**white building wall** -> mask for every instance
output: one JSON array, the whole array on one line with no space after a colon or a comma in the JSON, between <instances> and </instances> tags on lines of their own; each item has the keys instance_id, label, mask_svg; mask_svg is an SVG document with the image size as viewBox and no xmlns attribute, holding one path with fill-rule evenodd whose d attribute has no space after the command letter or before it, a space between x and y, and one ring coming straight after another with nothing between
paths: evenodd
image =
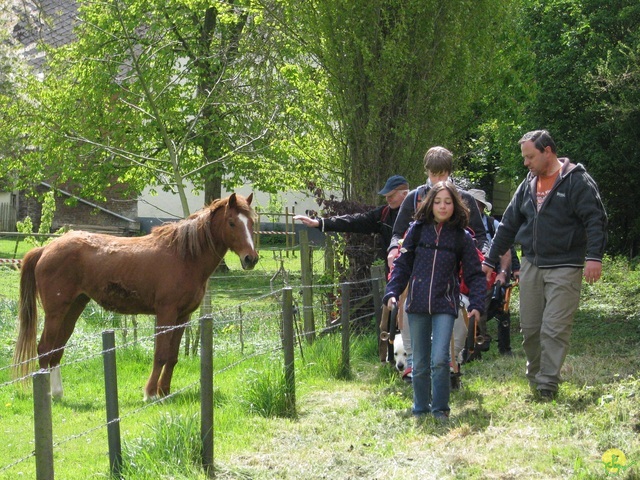
<instances>
[{"instance_id":1,"label":"white building wall","mask_svg":"<svg viewBox=\"0 0 640 480\"><path fill-rule=\"evenodd\" d=\"M151 195L151 189L147 187L140 197L138 203L138 216L142 219L151 219L155 225L158 221L165 221L171 219L178 219L183 217L179 197L175 194L156 189L157 195ZM304 214L308 210L320 211L314 198L303 192L284 192L277 195L282 201L283 209L288 206L289 212L295 211L296 214ZM252 205L255 207L259 206L261 211L269 212L270 194L253 190L250 184L233 190L239 194L247 197L252 192L254 196ZM204 206L203 192L196 194L188 187L186 193L191 214ZM224 198L232 193L223 190L222 194Z\"/></svg>"}]
</instances>

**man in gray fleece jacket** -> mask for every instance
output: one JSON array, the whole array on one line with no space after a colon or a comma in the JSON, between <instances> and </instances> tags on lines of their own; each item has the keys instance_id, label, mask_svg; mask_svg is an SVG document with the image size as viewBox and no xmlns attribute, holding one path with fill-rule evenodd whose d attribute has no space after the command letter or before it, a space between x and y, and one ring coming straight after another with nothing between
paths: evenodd
<instances>
[{"instance_id":1,"label":"man in gray fleece jacket","mask_svg":"<svg viewBox=\"0 0 640 480\"><path fill-rule=\"evenodd\" d=\"M523 346L527 359L526 376L535 394L542 400L552 400L557 396L561 368L568 352L574 315L578 307L583 276L590 284L600 279L607 236L607 216L596 183L581 164L572 164L568 158L558 158L554 141L546 129L526 133L519 141L525 165L530 172L519 186L504 214L482 268L488 276L500 258L514 242L521 245L523 257L520 273L520 324L523 337Z\"/></svg>"}]
</instances>

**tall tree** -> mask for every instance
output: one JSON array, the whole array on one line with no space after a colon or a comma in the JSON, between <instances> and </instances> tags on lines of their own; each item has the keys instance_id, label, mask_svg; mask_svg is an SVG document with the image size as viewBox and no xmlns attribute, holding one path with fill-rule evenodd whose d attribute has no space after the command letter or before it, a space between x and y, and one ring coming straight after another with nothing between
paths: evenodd
<instances>
[{"instance_id":1,"label":"tall tree","mask_svg":"<svg viewBox=\"0 0 640 480\"><path fill-rule=\"evenodd\" d=\"M555 137L561 154L585 165L598 183L610 218L609 242L611 251L637 256L640 248L640 213L637 206L640 201L640 193L636 187L640 180L639 164L640 122L640 3L631 0L554 0L550 1L531 1L523 19L535 58L532 67L537 90L536 100L528 107L529 128L548 128Z\"/></svg>"},{"instance_id":2,"label":"tall tree","mask_svg":"<svg viewBox=\"0 0 640 480\"><path fill-rule=\"evenodd\" d=\"M99 198L105 186L114 181L125 183L134 193L149 185L172 190L180 196L185 216L189 213L184 191L191 181L198 189L206 185L208 198L219 196L221 183L230 188L249 181L263 191L277 191L293 185L300 188L309 180L318 179L323 169L282 143L275 135L289 125L278 94L285 79L271 40L273 34L263 26L263 15L249 0L232 2L195 0L112 2L83 3L79 12L80 22L76 29L77 40L63 47L47 51L48 65L43 80L32 78L29 96L37 106L23 124L35 149L12 164L24 179L54 178L59 183L73 181L82 195Z\"/></svg>"},{"instance_id":3,"label":"tall tree","mask_svg":"<svg viewBox=\"0 0 640 480\"><path fill-rule=\"evenodd\" d=\"M507 1L448 2L417 0L349 0L300 1L280 0L282 4L282 21L291 37L299 41L311 62L328 75L327 92L335 122L335 150L340 153L345 182L344 188L345 198L356 198L374 203L378 200L375 193L391 173L403 173L414 184L424 181L422 157L427 148L434 144L453 145L464 133L472 118L471 103L483 90L491 78L496 44L493 36L500 31Z\"/></svg>"},{"instance_id":4,"label":"tall tree","mask_svg":"<svg viewBox=\"0 0 640 480\"><path fill-rule=\"evenodd\" d=\"M20 149L21 141L20 129L16 129L12 120L19 111L20 97L20 90L25 73L25 66L18 53L18 45L10 35L8 29L4 31L0 30L0 112L4 112L0 117L0 163L7 163L12 156ZM8 4L2 4L0 8L0 23L10 28L15 24L17 20ZM13 180L7 172L0 172L0 184L2 189L13 189Z\"/></svg>"}]
</instances>

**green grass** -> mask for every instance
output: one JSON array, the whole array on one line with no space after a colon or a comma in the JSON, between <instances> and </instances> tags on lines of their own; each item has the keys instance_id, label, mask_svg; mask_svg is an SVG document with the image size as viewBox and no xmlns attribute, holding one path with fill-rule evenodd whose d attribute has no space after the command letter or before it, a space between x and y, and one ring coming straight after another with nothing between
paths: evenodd
<instances>
[{"instance_id":1,"label":"green grass","mask_svg":"<svg viewBox=\"0 0 640 480\"><path fill-rule=\"evenodd\" d=\"M525 362L515 313L512 340L515 357L500 357L494 349L476 362L463 366L462 389L451 395L452 418L447 426L429 420L416 422L407 415L412 403L412 389L389 368L377 362L377 344L373 334L353 338L350 376L345 380L340 368L341 335L320 335L314 344L296 347L296 414L293 418L284 411L282 353L278 348L279 298L250 299L270 291L269 281L280 262L265 254L255 272L239 272L234 257L226 257L232 271L214 278L214 360L215 416L214 449L216 478L228 479L335 478L539 479L638 479L640 455L640 356L640 328L638 288L640 275L618 260L607 259L602 283L585 287L572 338L572 349L563 369L565 380L555 403L539 403L533 400L524 377ZM206 479L199 466L199 359L182 355L174 376L173 391L185 390L163 402L144 406L141 392L151 366L152 344L146 339L152 320L140 320L140 344L117 353L124 472L127 479ZM64 443L55 447L56 478L108 478L108 464L101 357L87 358L100 351L100 330L119 321L95 310L80 321L63 362L64 399L53 403L55 441ZM13 385L0 387L0 425L4 442L0 452L0 469L33 451L32 396ZM0 302L0 385L7 381L15 333L13 293ZM632 466L617 473L606 472L601 456L611 448L622 449ZM35 478L32 458L0 473L0 479ZM296 258L290 258L286 268L295 268ZM517 313L517 295L512 302L512 311ZM496 338L494 320L489 331ZM118 329L118 344L122 343L122 331ZM240 331L245 343L241 352Z\"/></svg>"},{"instance_id":2,"label":"green grass","mask_svg":"<svg viewBox=\"0 0 640 480\"><path fill-rule=\"evenodd\" d=\"M33 248L33 245L23 240L16 237L2 237L0 240L0 258L22 258L26 252Z\"/></svg>"}]
</instances>

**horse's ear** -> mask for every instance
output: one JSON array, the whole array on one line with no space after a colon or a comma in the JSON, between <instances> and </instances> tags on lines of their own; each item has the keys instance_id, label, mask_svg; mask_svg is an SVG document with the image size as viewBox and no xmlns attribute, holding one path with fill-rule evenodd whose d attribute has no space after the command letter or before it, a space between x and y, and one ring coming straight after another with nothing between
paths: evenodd
<instances>
[{"instance_id":1,"label":"horse's ear","mask_svg":"<svg viewBox=\"0 0 640 480\"><path fill-rule=\"evenodd\" d=\"M246 199L248 205L251 205L253 197L253 191Z\"/></svg>"},{"instance_id":2,"label":"horse's ear","mask_svg":"<svg viewBox=\"0 0 640 480\"><path fill-rule=\"evenodd\" d=\"M229 198L228 202L228 206L233 208L234 207L236 206L237 202L236 193L232 193Z\"/></svg>"}]
</instances>

